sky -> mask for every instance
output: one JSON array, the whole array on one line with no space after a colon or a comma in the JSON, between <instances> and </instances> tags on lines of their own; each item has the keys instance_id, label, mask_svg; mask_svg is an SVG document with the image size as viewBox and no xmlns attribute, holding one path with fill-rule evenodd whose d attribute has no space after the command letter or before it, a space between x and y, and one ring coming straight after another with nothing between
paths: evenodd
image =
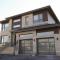
<instances>
[{"instance_id":1,"label":"sky","mask_svg":"<svg viewBox=\"0 0 60 60\"><path fill-rule=\"evenodd\" d=\"M59 7L60 3L60 0L0 0L0 21L5 19L7 17L11 16L22 13L28 11L32 10L46 6L50 5L58 18L60 21L60 13L59 15L60 9L60 5Z\"/></svg>"},{"instance_id":2,"label":"sky","mask_svg":"<svg viewBox=\"0 0 60 60\"><path fill-rule=\"evenodd\" d=\"M60 14L59 13L60 9L60 5L59 7L60 3L60 0L0 0L0 20L3 20L7 17L11 16L22 13L23 12L29 11L32 10L43 7L49 5L51 6L59 20L60 20Z\"/></svg>"}]
</instances>

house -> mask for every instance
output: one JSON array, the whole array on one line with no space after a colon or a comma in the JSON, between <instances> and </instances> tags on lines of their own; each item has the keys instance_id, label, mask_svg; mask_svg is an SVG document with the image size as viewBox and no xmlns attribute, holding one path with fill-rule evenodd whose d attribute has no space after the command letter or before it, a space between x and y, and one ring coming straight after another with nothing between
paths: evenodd
<instances>
[{"instance_id":1,"label":"house","mask_svg":"<svg viewBox=\"0 0 60 60\"><path fill-rule=\"evenodd\" d=\"M2 26L0 34L1 39L0 40L0 49L1 53L0 54L12 54L19 55L17 54L24 55L60 55L60 23L58 19L50 6L45 6L47 7L44 7L30 11L16 15L9 17L6 18L6 20L0 21L0 22Z\"/></svg>"}]
</instances>

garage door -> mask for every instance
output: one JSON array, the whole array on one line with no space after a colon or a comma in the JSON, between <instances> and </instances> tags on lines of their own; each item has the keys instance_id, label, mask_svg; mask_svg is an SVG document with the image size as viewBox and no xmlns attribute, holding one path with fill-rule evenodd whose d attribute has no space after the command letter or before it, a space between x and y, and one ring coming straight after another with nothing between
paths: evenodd
<instances>
[{"instance_id":1,"label":"garage door","mask_svg":"<svg viewBox=\"0 0 60 60\"><path fill-rule=\"evenodd\" d=\"M28 39L26 40L20 40L19 43L19 54L26 55L32 55L33 48L32 45L32 40Z\"/></svg>"},{"instance_id":2,"label":"garage door","mask_svg":"<svg viewBox=\"0 0 60 60\"><path fill-rule=\"evenodd\" d=\"M38 40L37 45L38 48L37 48L39 56L40 55L55 55L55 45L54 38L46 38L42 39L38 39L37 42Z\"/></svg>"}]
</instances>

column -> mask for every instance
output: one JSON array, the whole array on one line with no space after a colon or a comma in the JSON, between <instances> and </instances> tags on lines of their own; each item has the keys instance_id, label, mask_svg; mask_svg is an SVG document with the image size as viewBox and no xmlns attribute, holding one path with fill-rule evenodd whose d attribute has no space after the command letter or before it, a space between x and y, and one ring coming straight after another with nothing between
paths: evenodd
<instances>
[{"instance_id":1,"label":"column","mask_svg":"<svg viewBox=\"0 0 60 60\"><path fill-rule=\"evenodd\" d=\"M34 57L37 53L37 47L36 36L36 31L34 31L33 34L33 55Z\"/></svg>"}]
</instances>

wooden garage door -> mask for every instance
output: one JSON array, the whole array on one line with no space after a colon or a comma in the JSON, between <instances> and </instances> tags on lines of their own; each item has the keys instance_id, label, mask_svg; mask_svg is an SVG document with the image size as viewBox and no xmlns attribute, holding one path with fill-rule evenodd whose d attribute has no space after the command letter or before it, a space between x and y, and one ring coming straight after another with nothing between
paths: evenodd
<instances>
[{"instance_id":1,"label":"wooden garage door","mask_svg":"<svg viewBox=\"0 0 60 60\"><path fill-rule=\"evenodd\" d=\"M38 40L37 44L38 42L37 47L38 47L37 50L39 51L37 51L39 55L54 55L55 53L55 45L54 38L45 38L43 39L38 39Z\"/></svg>"},{"instance_id":2,"label":"wooden garage door","mask_svg":"<svg viewBox=\"0 0 60 60\"><path fill-rule=\"evenodd\" d=\"M25 55L23 54L28 55L26 54L31 55L33 50L32 44L32 40L28 39L26 40L20 40L19 43L19 54Z\"/></svg>"}]
</instances>

